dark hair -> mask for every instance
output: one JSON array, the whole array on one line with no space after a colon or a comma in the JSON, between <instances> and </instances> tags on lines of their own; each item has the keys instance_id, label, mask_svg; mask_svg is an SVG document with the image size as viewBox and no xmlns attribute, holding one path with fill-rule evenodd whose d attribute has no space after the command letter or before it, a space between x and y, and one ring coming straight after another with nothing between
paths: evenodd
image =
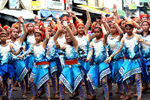
<instances>
[{"instance_id":1,"label":"dark hair","mask_svg":"<svg viewBox=\"0 0 150 100\"><path fill-rule=\"evenodd\" d=\"M0 32L0 35L3 34L7 35L6 32Z\"/></svg>"},{"instance_id":2,"label":"dark hair","mask_svg":"<svg viewBox=\"0 0 150 100\"><path fill-rule=\"evenodd\" d=\"M125 27L130 26L128 27L135 28L130 24L126 24Z\"/></svg>"},{"instance_id":3,"label":"dark hair","mask_svg":"<svg viewBox=\"0 0 150 100\"><path fill-rule=\"evenodd\" d=\"M143 21L142 24L142 26L144 22L148 23L149 27L150 25L148 21Z\"/></svg>"},{"instance_id":4,"label":"dark hair","mask_svg":"<svg viewBox=\"0 0 150 100\"><path fill-rule=\"evenodd\" d=\"M97 29L99 29L102 34L102 29L99 27L95 27L94 30Z\"/></svg>"}]
</instances>

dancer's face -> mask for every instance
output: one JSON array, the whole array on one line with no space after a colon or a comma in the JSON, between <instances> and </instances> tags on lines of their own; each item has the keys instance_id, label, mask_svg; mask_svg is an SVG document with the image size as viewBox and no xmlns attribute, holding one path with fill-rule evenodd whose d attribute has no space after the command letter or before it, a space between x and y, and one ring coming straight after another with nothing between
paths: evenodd
<instances>
[{"instance_id":1,"label":"dancer's face","mask_svg":"<svg viewBox=\"0 0 150 100\"><path fill-rule=\"evenodd\" d=\"M131 35L133 31L133 27L131 27L127 25L125 28L126 33L129 35Z\"/></svg>"},{"instance_id":2,"label":"dancer's face","mask_svg":"<svg viewBox=\"0 0 150 100\"><path fill-rule=\"evenodd\" d=\"M101 38L102 37L102 33L99 28L95 28L97 29L94 29L94 35L96 38L97 39Z\"/></svg>"},{"instance_id":3,"label":"dancer's face","mask_svg":"<svg viewBox=\"0 0 150 100\"><path fill-rule=\"evenodd\" d=\"M147 16L143 16L142 19L142 21L147 21Z\"/></svg>"},{"instance_id":4,"label":"dancer's face","mask_svg":"<svg viewBox=\"0 0 150 100\"><path fill-rule=\"evenodd\" d=\"M33 32L33 28L34 28L32 24L29 24L27 28L27 29L29 32Z\"/></svg>"},{"instance_id":5,"label":"dancer's face","mask_svg":"<svg viewBox=\"0 0 150 100\"><path fill-rule=\"evenodd\" d=\"M116 34L118 32L114 24L111 24L110 27L110 33L112 34Z\"/></svg>"},{"instance_id":6,"label":"dancer's face","mask_svg":"<svg viewBox=\"0 0 150 100\"><path fill-rule=\"evenodd\" d=\"M17 39L19 36L18 30L16 28L12 30L11 37Z\"/></svg>"},{"instance_id":7,"label":"dancer's face","mask_svg":"<svg viewBox=\"0 0 150 100\"><path fill-rule=\"evenodd\" d=\"M83 25L79 25L81 26L78 26L77 31L78 34L82 34L83 35L85 31L85 27Z\"/></svg>"},{"instance_id":8,"label":"dancer's face","mask_svg":"<svg viewBox=\"0 0 150 100\"><path fill-rule=\"evenodd\" d=\"M7 38L7 37L6 33L1 33L0 38L1 42L6 42Z\"/></svg>"},{"instance_id":9,"label":"dancer's face","mask_svg":"<svg viewBox=\"0 0 150 100\"><path fill-rule=\"evenodd\" d=\"M144 22L143 21L142 26L143 31L149 31L149 27L150 27L148 23L149 22Z\"/></svg>"},{"instance_id":10,"label":"dancer's face","mask_svg":"<svg viewBox=\"0 0 150 100\"><path fill-rule=\"evenodd\" d=\"M123 30L125 27L125 25L126 21L124 20L123 20L120 25Z\"/></svg>"},{"instance_id":11,"label":"dancer's face","mask_svg":"<svg viewBox=\"0 0 150 100\"><path fill-rule=\"evenodd\" d=\"M35 33L35 38L36 42L40 42L42 39L42 37L40 33Z\"/></svg>"},{"instance_id":12,"label":"dancer's face","mask_svg":"<svg viewBox=\"0 0 150 100\"><path fill-rule=\"evenodd\" d=\"M71 43L72 42L68 34L66 32L65 34L65 38L67 43Z\"/></svg>"}]
</instances>

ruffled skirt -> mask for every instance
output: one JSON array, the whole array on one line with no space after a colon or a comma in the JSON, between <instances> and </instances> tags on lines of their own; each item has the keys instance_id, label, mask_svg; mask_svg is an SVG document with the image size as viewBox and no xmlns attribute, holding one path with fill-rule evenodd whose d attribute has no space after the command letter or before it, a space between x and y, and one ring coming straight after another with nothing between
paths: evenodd
<instances>
[{"instance_id":1,"label":"ruffled skirt","mask_svg":"<svg viewBox=\"0 0 150 100\"><path fill-rule=\"evenodd\" d=\"M111 73L108 62L107 64L103 62L102 63L96 64L95 63L92 67L91 65L89 72L87 73L87 77L89 80L94 90L95 89L97 88L100 87L100 83L103 78Z\"/></svg>"},{"instance_id":2,"label":"ruffled skirt","mask_svg":"<svg viewBox=\"0 0 150 100\"><path fill-rule=\"evenodd\" d=\"M34 79L34 82L32 82L36 85L38 89L43 85L45 84L43 83L45 83L50 79L49 74L49 73L48 69L49 65L36 65L38 66L35 65L32 70L30 77Z\"/></svg>"},{"instance_id":3,"label":"ruffled skirt","mask_svg":"<svg viewBox=\"0 0 150 100\"><path fill-rule=\"evenodd\" d=\"M65 65L65 66L59 78L60 80L61 81L62 81L65 86L71 93L75 92L75 91L79 84L83 79L82 73L81 72L79 68L79 65L78 64L75 64L71 65Z\"/></svg>"},{"instance_id":4,"label":"ruffled skirt","mask_svg":"<svg viewBox=\"0 0 150 100\"><path fill-rule=\"evenodd\" d=\"M141 73L142 73L141 66L142 68L141 59L131 59L133 60L129 59L125 59L124 64L123 62L121 69L120 67L119 73L120 73L122 77L122 81L126 81L127 85L128 84L131 82L131 77L136 74Z\"/></svg>"},{"instance_id":5,"label":"ruffled skirt","mask_svg":"<svg viewBox=\"0 0 150 100\"><path fill-rule=\"evenodd\" d=\"M21 82L24 78L28 72L28 68L26 66L24 61L22 60L15 60L13 64L16 70L16 80L18 80L18 82Z\"/></svg>"}]
</instances>

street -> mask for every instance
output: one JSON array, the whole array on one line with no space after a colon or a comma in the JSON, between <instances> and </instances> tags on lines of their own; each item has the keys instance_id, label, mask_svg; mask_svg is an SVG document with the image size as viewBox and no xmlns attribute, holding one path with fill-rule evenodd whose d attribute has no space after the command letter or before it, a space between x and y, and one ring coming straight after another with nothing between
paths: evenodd
<instances>
[{"instance_id":1,"label":"street","mask_svg":"<svg viewBox=\"0 0 150 100\"><path fill-rule=\"evenodd\" d=\"M13 91L13 93L12 100L30 100L32 97L33 96L32 93L31 88L27 93L28 98L26 99L20 99L22 98L22 94L21 89L17 87L17 91ZM102 88L100 88L95 91L95 92L97 96L98 99L96 100L104 100L104 95L102 93ZM121 100L119 98L119 94L115 94L116 88L117 87L116 84L113 86L113 96L109 98L111 99L109 100ZM150 90L148 90L148 91L143 93L142 95L142 99L140 100L150 100ZM78 96L74 99L70 99L69 97L70 93L69 93L65 95L65 99L68 100L79 100ZM41 97L34 99L37 100L47 100L46 95L47 94L43 94ZM51 89L51 100L57 100L59 99L54 99L53 90L52 86ZM132 86L132 90L135 94L136 90L136 83L134 83L134 85ZM87 100L86 95L86 91L84 86L84 100ZM132 98L131 100L136 100L136 98ZM6 100L7 100L7 98L3 99ZM149 86L150 88L150 85Z\"/></svg>"}]
</instances>

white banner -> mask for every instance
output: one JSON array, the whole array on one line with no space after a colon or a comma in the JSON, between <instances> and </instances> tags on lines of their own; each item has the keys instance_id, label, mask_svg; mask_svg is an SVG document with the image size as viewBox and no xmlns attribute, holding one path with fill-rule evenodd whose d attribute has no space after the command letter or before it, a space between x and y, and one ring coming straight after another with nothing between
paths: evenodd
<instances>
[{"instance_id":1,"label":"white banner","mask_svg":"<svg viewBox=\"0 0 150 100\"><path fill-rule=\"evenodd\" d=\"M48 0L47 3L48 8L57 9L65 10L64 9L64 0Z\"/></svg>"}]
</instances>

